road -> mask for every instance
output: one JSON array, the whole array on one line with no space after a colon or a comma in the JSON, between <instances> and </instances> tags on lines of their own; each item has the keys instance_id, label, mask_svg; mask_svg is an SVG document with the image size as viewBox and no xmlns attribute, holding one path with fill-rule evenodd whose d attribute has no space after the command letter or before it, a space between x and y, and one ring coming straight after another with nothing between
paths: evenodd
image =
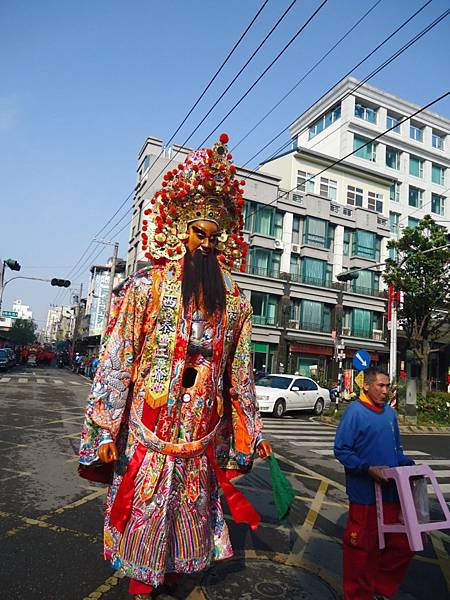
<instances>
[{"instance_id":1,"label":"road","mask_svg":"<svg viewBox=\"0 0 450 600\"><path fill-rule=\"evenodd\" d=\"M116 600L128 598L126 582L102 560L102 514L105 491L103 486L80 479L76 471L79 434L84 406L90 382L68 371L50 368L35 369L18 367L0 375L0 447L4 452L0 465L0 540L1 544L0 585L2 600ZM280 465L295 488L296 498L289 517L280 523L275 514L267 462L257 460L252 473L239 479L237 485L252 502L262 517L261 527L254 533L247 527L234 525L227 513L236 559L215 565L204 574L182 578L180 587L172 598L180 600L261 600L277 597L281 599L324 600L341 598L341 540L346 514L346 501L342 469L331 456L334 429L301 414L280 420L265 418L266 431L276 450ZM421 600L450 598L450 578L449 565L450 537L446 532L435 534L423 553L416 556L397 600ZM439 471L442 488L450 483L450 450L447 436L409 436L404 438L404 446L416 459L427 460ZM159 600L172 597L158 593Z\"/></svg>"}]
</instances>

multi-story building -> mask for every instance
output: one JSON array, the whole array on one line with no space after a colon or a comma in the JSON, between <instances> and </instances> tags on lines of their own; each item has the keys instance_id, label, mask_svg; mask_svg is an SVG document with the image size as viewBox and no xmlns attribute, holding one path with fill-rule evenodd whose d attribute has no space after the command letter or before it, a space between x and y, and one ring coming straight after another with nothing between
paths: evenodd
<instances>
[{"instance_id":1,"label":"multi-story building","mask_svg":"<svg viewBox=\"0 0 450 600\"><path fill-rule=\"evenodd\" d=\"M335 317L336 306L342 299L344 307L343 338L348 361L359 347L371 351L374 362L386 355L384 312L386 301L380 285L379 273L368 269L386 256L386 240L389 235L387 203L381 199L388 195L392 181L390 177L345 162L328 171L326 176L314 180L309 176L331 163L330 158L319 153L293 150L263 165L259 171L237 168L238 177L245 179L245 235L250 247L246 273L235 273L235 278L253 306L253 349L255 370L280 371L281 370L317 376L323 380L331 379L336 336ZM143 212L153 194L159 187L162 173L185 158L189 149L177 147L163 151L161 141L148 137L139 155L136 186L127 263L128 274L146 262L141 249L140 230ZM351 267L367 267L358 280L346 285L336 282L336 274ZM355 201L352 206L346 205L341 192L344 188L348 194L353 190ZM374 208L363 207L359 202L359 193L375 202Z\"/></svg>"},{"instance_id":2,"label":"multi-story building","mask_svg":"<svg viewBox=\"0 0 450 600\"><path fill-rule=\"evenodd\" d=\"M86 300L86 306L83 327L87 336L101 336L104 328L104 319L109 289L111 268L112 263L111 261L106 265L93 265L90 270L91 275L88 287L88 292ZM125 261L121 259L116 260L115 274L113 288L119 284L125 278Z\"/></svg>"},{"instance_id":3,"label":"multi-story building","mask_svg":"<svg viewBox=\"0 0 450 600\"><path fill-rule=\"evenodd\" d=\"M296 147L322 152L339 159L354 151L346 160L356 166L376 171L392 179L388 196L382 199L384 209L389 217L391 234L396 237L403 226L415 226L425 214L431 214L437 222L447 225L450 213L446 201L449 189L450 147L450 120L440 115L427 110L420 112L413 120L400 121L418 110L419 106L367 84L357 88L360 82L352 77L348 77L325 95L310 109L298 117L289 128ZM377 210L377 199L366 197L363 206ZM394 128L374 142L364 145L377 135L390 128ZM347 195L344 201L351 206L355 206L355 197Z\"/></svg>"},{"instance_id":4,"label":"multi-story building","mask_svg":"<svg viewBox=\"0 0 450 600\"><path fill-rule=\"evenodd\" d=\"M12 307L12 311L17 313L17 317L15 317L15 318L27 320L32 320L33 316L32 310L30 309L29 305L25 305L21 302L23 301L19 299L13 303Z\"/></svg>"}]
</instances>

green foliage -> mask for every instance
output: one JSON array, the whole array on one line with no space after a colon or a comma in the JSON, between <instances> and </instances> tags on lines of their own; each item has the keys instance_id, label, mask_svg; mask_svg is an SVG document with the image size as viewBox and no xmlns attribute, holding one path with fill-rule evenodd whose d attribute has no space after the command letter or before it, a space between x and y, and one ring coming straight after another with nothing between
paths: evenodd
<instances>
[{"instance_id":1,"label":"green foliage","mask_svg":"<svg viewBox=\"0 0 450 600\"><path fill-rule=\"evenodd\" d=\"M37 325L33 320L23 319L15 319L14 323L11 329L8 333L7 336L12 342L18 345L26 345L32 343L37 340L36 333Z\"/></svg>"},{"instance_id":2,"label":"green foliage","mask_svg":"<svg viewBox=\"0 0 450 600\"><path fill-rule=\"evenodd\" d=\"M446 392L432 392L425 395L418 394L417 399L417 404L418 420L423 424L427 423L430 424L434 423L442 425L450 425L450 394Z\"/></svg>"}]
</instances>

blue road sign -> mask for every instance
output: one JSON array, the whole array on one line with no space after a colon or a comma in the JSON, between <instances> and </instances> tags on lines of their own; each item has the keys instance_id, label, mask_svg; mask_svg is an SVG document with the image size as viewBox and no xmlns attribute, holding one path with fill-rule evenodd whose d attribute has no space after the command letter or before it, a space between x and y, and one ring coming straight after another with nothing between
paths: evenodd
<instances>
[{"instance_id":1,"label":"blue road sign","mask_svg":"<svg viewBox=\"0 0 450 600\"><path fill-rule=\"evenodd\" d=\"M353 357L353 366L358 370L363 371L370 367L371 362L371 358L369 352L363 349L358 349L355 353Z\"/></svg>"}]
</instances>

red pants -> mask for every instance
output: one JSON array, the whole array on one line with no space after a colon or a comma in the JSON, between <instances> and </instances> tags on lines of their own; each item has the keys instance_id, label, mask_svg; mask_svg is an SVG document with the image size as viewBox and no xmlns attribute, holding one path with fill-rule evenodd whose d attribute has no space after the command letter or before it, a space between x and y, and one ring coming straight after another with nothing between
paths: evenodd
<instances>
[{"instance_id":1,"label":"red pants","mask_svg":"<svg viewBox=\"0 0 450 600\"><path fill-rule=\"evenodd\" d=\"M391 598L396 593L402 582L414 553L410 550L406 535L402 533L390 533L385 535L386 546L383 550L379 550L376 510L376 506L350 503L348 520L343 539L343 556L344 578L343 583L345 600L372 600L375 593ZM386 523L398 522L398 516L400 508L399 503L384 503L384 519Z\"/></svg>"},{"instance_id":2,"label":"red pants","mask_svg":"<svg viewBox=\"0 0 450 600\"><path fill-rule=\"evenodd\" d=\"M131 595L144 594L150 594L154 591L154 587L132 578L131 577L129 584L129 592ZM165 576L164 582L166 583L173 584L177 582L181 574L175 573L170 573Z\"/></svg>"}]
</instances>

